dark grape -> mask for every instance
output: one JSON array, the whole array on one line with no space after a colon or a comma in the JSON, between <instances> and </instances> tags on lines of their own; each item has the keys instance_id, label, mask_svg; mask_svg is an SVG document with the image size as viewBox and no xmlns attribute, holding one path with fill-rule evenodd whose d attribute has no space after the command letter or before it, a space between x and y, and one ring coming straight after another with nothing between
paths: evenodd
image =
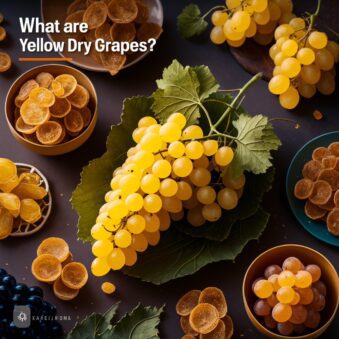
<instances>
[{"instance_id":1,"label":"dark grape","mask_svg":"<svg viewBox=\"0 0 339 339\"><path fill-rule=\"evenodd\" d=\"M2 277L0 281L0 285L3 285L7 287L12 289L16 284L16 280L13 276L9 275L6 275Z\"/></svg>"},{"instance_id":2,"label":"dark grape","mask_svg":"<svg viewBox=\"0 0 339 339\"><path fill-rule=\"evenodd\" d=\"M26 295L28 293L28 289L27 285L26 285L22 283L17 283L13 290L14 293L19 294Z\"/></svg>"},{"instance_id":3,"label":"dark grape","mask_svg":"<svg viewBox=\"0 0 339 339\"><path fill-rule=\"evenodd\" d=\"M28 287L28 291L30 295L33 295L38 296L42 298L43 298L43 291L40 287L36 286L34 286L29 288Z\"/></svg>"},{"instance_id":4,"label":"dark grape","mask_svg":"<svg viewBox=\"0 0 339 339\"><path fill-rule=\"evenodd\" d=\"M1 285L0 288L0 302L5 302L9 301L10 297L11 297L11 293L6 286Z\"/></svg>"},{"instance_id":5,"label":"dark grape","mask_svg":"<svg viewBox=\"0 0 339 339\"><path fill-rule=\"evenodd\" d=\"M287 336L293 333L293 331L294 327L292 323L288 322L283 322L285 323L278 323L277 328L279 333L283 335Z\"/></svg>"},{"instance_id":6,"label":"dark grape","mask_svg":"<svg viewBox=\"0 0 339 339\"><path fill-rule=\"evenodd\" d=\"M61 335L63 332L62 326L58 323L59 322L54 321L51 326L51 334L57 336Z\"/></svg>"},{"instance_id":7,"label":"dark grape","mask_svg":"<svg viewBox=\"0 0 339 339\"><path fill-rule=\"evenodd\" d=\"M14 294L11 299L11 301L13 304L14 305L22 305L24 304L26 299L23 295L19 294Z\"/></svg>"},{"instance_id":8,"label":"dark grape","mask_svg":"<svg viewBox=\"0 0 339 339\"><path fill-rule=\"evenodd\" d=\"M56 307L48 302L47 301L43 301L43 303L42 307L44 311L44 312L46 315L55 316L57 312Z\"/></svg>"},{"instance_id":9,"label":"dark grape","mask_svg":"<svg viewBox=\"0 0 339 339\"><path fill-rule=\"evenodd\" d=\"M268 279L271 275L275 274L279 274L278 275L282 272L282 268L280 266L276 265L271 265L267 267L266 268L264 274L265 278Z\"/></svg>"},{"instance_id":10,"label":"dark grape","mask_svg":"<svg viewBox=\"0 0 339 339\"><path fill-rule=\"evenodd\" d=\"M5 270L1 268L0 269L0 278L6 275L7 275L7 274L6 270Z\"/></svg>"},{"instance_id":11,"label":"dark grape","mask_svg":"<svg viewBox=\"0 0 339 339\"><path fill-rule=\"evenodd\" d=\"M28 305L31 306L32 311L35 313L39 312L42 308L43 302L42 298L38 296L30 296L27 300Z\"/></svg>"}]
</instances>

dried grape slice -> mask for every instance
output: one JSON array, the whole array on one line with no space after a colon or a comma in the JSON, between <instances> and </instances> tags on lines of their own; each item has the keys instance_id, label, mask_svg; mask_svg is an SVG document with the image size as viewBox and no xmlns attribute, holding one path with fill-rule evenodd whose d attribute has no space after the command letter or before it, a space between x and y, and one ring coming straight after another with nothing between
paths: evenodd
<instances>
[{"instance_id":1,"label":"dried grape slice","mask_svg":"<svg viewBox=\"0 0 339 339\"><path fill-rule=\"evenodd\" d=\"M9 54L2 52L0 52L0 73L3 72L7 71L11 66L12 63Z\"/></svg>"},{"instance_id":2,"label":"dried grape slice","mask_svg":"<svg viewBox=\"0 0 339 339\"><path fill-rule=\"evenodd\" d=\"M224 294L223 293L219 288L213 287L206 287L201 293L199 299L199 303L207 303L212 305L215 306L219 313L219 317L222 318L226 316L228 308L227 305Z\"/></svg>"},{"instance_id":3,"label":"dried grape slice","mask_svg":"<svg viewBox=\"0 0 339 339\"><path fill-rule=\"evenodd\" d=\"M129 23L123 24L115 23L111 26L110 35L111 39L114 41L124 42L124 41L128 42L132 42L135 39L136 35L136 29L134 23Z\"/></svg>"},{"instance_id":4,"label":"dried grape slice","mask_svg":"<svg viewBox=\"0 0 339 339\"><path fill-rule=\"evenodd\" d=\"M12 214L11 211L19 211L20 209L20 201L19 197L15 194L11 193L0 193L0 205L5 208ZM15 213L14 217L19 216L17 215L19 214Z\"/></svg>"},{"instance_id":5,"label":"dried grape slice","mask_svg":"<svg viewBox=\"0 0 339 339\"><path fill-rule=\"evenodd\" d=\"M83 128L84 126L84 122L82 118L82 116L80 112L72 109L68 115L64 118L64 124L67 131L72 133L76 133L80 132Z\"/></svg>"},{"instance_id":6,"label":"dried grape slice","mask_svg":"<svg viewBox=\"0 0 339 339\"><path fill-rule=\"evenodd\" d=\"M327 211L313 204L308 200L306 203L304 208L305 212L305 213L310 219L315 220L322 218L327 212Z\"/></svg>"},{"instance_id":7,"label":"dried grape slice","mask_svg":"<svg viewBox=\"0 0 339 339\"><path fill-rule=\"evenodd\" d=\"M190 325L189 320L189 315L185 316L181 316L180 321L181 328L183 332L187 335L197 336L199 334L195 331L194 331Z\"/></svg>"},{"instance_id":8,"label":"dried grape slice","mask_svg":"<svg viewBox=\"0 0 339 339\"><path fill-rule=\"evenodd\" d=\"M111 20L116 23L128 23L134 21L137 16L138 12L138 8L136 2L133 0L111 0L109 4L108 5L108 15Z\"/></svg>"},{"instance_id":9,"label":"dried grape slice","mask_svg":"<svg viewBox=\"0 0 339 339\"><path fill-rule=\"evenodd\" d=\"M200 290L191 290L182 296L178 301L176 305L176 311L178 315L183 316L188 316L192 310L197 304L198 306L199 299L201 292Z\"/></svg>"},{"instance_id":10,"label":"dried grape slice","mask_svg":"<svg viewBox=\"0 0 339 339\"><path fill-rule=\"evenodd\" d=\"M327 203L319 205L317 205L321 208L327 210L325 211L330 211L334 208L335 208L334 196L335 196L334 192L332 192L332 194L330 198Z\"/></svg>"},{"instance_id":11,"label":"dried grape slice","mask_svg":"<svg viewBox=\"0 0 339 339\"><path fill-rule=\"evenodd\" d=\"M322 167L325 169L335 169L337 161L337 157L333 155L329 155L331 156L327 156L322 159Z\"/></svg>"},{"instance_id":12,"label":"dried grape slice","mask_svg":"<svg viewBox=\"0 0 339 339\"><path fill-rule=\"evenodd\" d=\"M36 102L41 106L39 107L50 107L54 104L55 100L55 96L54 95L49 89L42 87L37 87L30 92L29 97L32 100Z\"/></svg>"},{"instance_id":13,"label":"dried grape slice","mask_svg":"<svg viewBox=\"0 0 339 339\"><path fill-rule=\"evenodd\" d=\"M329 213L326 220L327 227L329 232L334 235L337 236L339 236L339 208L335 208L330 212Z\"/></svg>"},{"instance_id":14,"label":"dried grape slice","mask_svg":"<svg viewBox=\"0 0 339 339\"><path fill-rule=\"evenodd\" d=\"M21 86L18 94L16 98L21 101L24 102L27 98L28 100L29 95L33 89L38 88L39 86L38 82L36 80L32 79L26 82Z\"/></svg>"},{"instance_id":15,"label":"dried grape slice","mask_svg":"<svg viewBox=\"0 0 339 339\"><path fill-rule=\"evenodd\" d=\"M81 288L87 283L88 279L88 273L86 268L82 263L78 262L71 262L64 266L61 276L62 281L67 287L75 289L79 289Z\"/></svg>"},{"instance_id":16,"label":"dried grape slice","mask_svg":"<svg viewBox=\"0 0 339 339\"><path fill-rule=\"evenodd\" d=\"M137 1L138 12L137 16L134 21L135 21L135 23L141 24L147 22L149 18L149 11L148 6L141 1Z\"/></svg>"},{"instance_id":17,"label":"dried grape slice","mask_svg":"<svg viewBox=\"0 0 339 339\"><path fill-rule=\"evenodd\" d=\"M332 188L333 191L335 191L339 189L339 172L338 172L335 170L327 169L323 169L319 174L318 178L319 180L323 180L329 183Z\"/></svg>"},{"instance_id":18,"label":"dried grape slice","mask_svg":"<svg viewBox=\"0 0 339 339\"><path fill-rule=\"evenodd\" d=\"M56 237L51 237L44 239L39 246L37 250L37 256L42 256L40 255L47 254L52 255L58 259L61 262L65 261L68 257L70 252L69 247L67 243L64 239Z\"/></svg>"},{"instance_id":19,"label":"dried grape slice","mask_svg":"<svg viewBox=\"0 0 339 339\"><path fill-rule=\"evenodd\" d=\"M22 105L20 109L20 113L22 118L26 124L31 125L40 125L47 121L48 120L50 116L49 109L46 107L41 107L38 103L33 100L29 99L27 99Z\"/></svg>"},{"instance_id":20,"label":"dried grape slice","mask_svg":"<svg viewBox=\"0 0 339 339\"><path fill-rule=\"evenodd\" d=\"M84 124L84 127L86 127L90 124L92 116L92 114L89 108L87 107L85 107L81 109L80 112L82 116Z\"/></svg>"},{"instance_id":21,"label":"dried grape slice","mask_svg":"<svg viewBox=\"0 0 339 339\"><path fill-rule=\"evenodd\" d=\"M17 96L14 100L14 101L16 108L20 108L22 105L24 101L19 99Z\"/></svg>"},{"instance_id":22,"label":"dried grape slice","mask_svg":"<svg viewBox=\"0 0 339 339\"><path fill-rule=\"evenodd\" d=\"M90 97L88 90L84 87L80 85L77 85L76 88L72 94L67 97L69 98L67 98L71 104L73 106L79 109L83 108L88 104Z\"/></svg>"},{"instance_id":23,"label":"dried grape slice","mask_svg":"<svg viewBox=\"0 0 339 339\"><path fill-rule=\"evenodd\" d=\"M162 33L163 31L162 27L159 25L155 23L147 22L148 23L143 23L140 27L137 32L137 40L140 41L144 41L148 42L148 40L154 38L154 39L158 39Z\"/></svg>"},{"instance_id":24,"label":"dried grape slice","mask_svg":"<svg viewBox=\"0 0 339 339\"><path fill-rule=\"evenodd\" d=\"M25 123L21 116L16 120L15 125L15 129L19 132L25 134L31 134L35 133L38 127L38 125L34 126L35 125L29 125Z\"/></svg>"},{"instance_id":25,"label":"dried grape slice","mask_svg":"<svg viewBox=\"0 0 339 339\"><path fill-rule=\"evenodd\" d=\"M111 75L116 75L122 68L126 62L127 58L126 55L123 55L117 52L102 52L100 55L102 63L103 66L109 70Z\"/></svg>"},{"instance_id":26,"label":"dried grape slice","mask_svg":"<svg viewBox=\"0 0 339 339\"><path fill-rule=\"evenodd\" d=\"M89 6L86 10L83 16L83 22L87 23L88 27L90 30L95 29L99 27L105 23L108 14L108 10L107 6L104 2L96 1L89 5Z\"/></svg>"},{"instance_id":27,"label":"dried grape slice","mask_svg":"<svg viewBox=\"0 0 339 339\"><path fill-rule=\"evenodd\" d=\"M0 183L5 183L10 180L15 176L17 175L17 168L14 162L9 159L5 158L0 158Z\"/></svg>"},{"instance_id":28,"label":"dried grape slice","mask_svg":"<svg viewBox=\"0 0 339 339\"><path fill-rule=\"evenodd\" d=\"M61 276L62 268L60 261L54 256L49 254L42 254L33 260L32 264L31 269L33 275L38 281L45 282L53 282Z\"/></svg>"},{"instance_id":29,"label":"dried grape slice","mask_svg":"<svg viewBox=\"0 0 339 339\"><path fill-rule=\"evenodd\" d=\"M29 173L25 172L20 174L19 179L20 183L24 183L31 184L40 185L41 180L40 176L36 173Z\"/></svg>"},{"instance_id":30,"label":"dried grape slice","mask_svg":"<svg viewBox=\"0 0 339 339\"><path fill-rule=\"evenodd\" d=\"M330 154L337 156L335 157L339 157L339 142L334 142L330 144L328 148L328 150L332 153Z\"/></svg>"},{"instance_id":31,"label":"dried grape slice","mask_svg":"<svg viewBox=\"0 0 339 339\"><path fill-rule=\"evenodd\" d=\"M226 330L225 323L221 320L219 320L217 327L212 331L206 334L201 334L199 339L225 339L226 337Z\"/></svg>"},{"instance_id":32,"label":"dried grape slice","mask_svg":"<svg viewBox=\"0 0 339 339\"><path fill-rule=\"evenodd\" d=\"M213 305L205 303L200 303L192 310L189 317L189 321L192 329L201 334L206 334L214 330L218 326L219 320L219 313L217 309Z\"/></svg>"},{"instance_id":33,"label":"dried grape slice","mask_svg":"<svg viewBox=\"0 0 339 339\"><path fill-rule=\"evenodd\" d=\"M85 11L86 10L80 10L76 11L67 16L67 17L65 20L65 22L70 23L79 23L83 22L83 18ZM83 33L79 31L69 34L75 38L75 39L80 40L83 38L84 34L84 33Z\"/></svg>"},{"instance_id":34,"label":"dried grape slice","mask_svg":"<svg viewBox=\"0 0 339 339\"><path fill-rule=\"evenodd\" d=\"M0 190L5 193L11 193L14 188L20 183L20 180L17 175L15 175L9 180L4 183L0 183Z\"/></svg>"},{"instance_id":35,"label":"dried grape slice","mask_svg":"<svg viewBox=\"0 0 339 339\"><path fill-rule=\"evenodd\" d=\"M62 118L64 117L70 112L71 108L71 103L65 98L59 98L57 97L56 96L54 105L50 107L50 112L52 117L58 118Z\"/></svg>"},{"instance_id":36,"label":"dried grape slice","mask_svg":"<svg viewBox=\"0 0 339 339\"><path fill-rule=\"evenodd\" d=\"M60 277L53 283L53 291L56 297L60 299L61 300L68 301L72 300L77 297L79 293L79 289L73 289L66 286L62 281Z\"/></svg>"},{"instance_id":37,"label":"dried grape slice","mask_svg":"<svg viewBox=\"0 0 339 339\"><path fill-rule=\"evenodd\" d=\"M322 165L320 162L313 160L311 160L305 164L303 168L302 173L304 177L309 179L313 181L316 181L322 169Z\"/></svg>"},{"instance_id":38,"label":"dried grape slice","mask_svg":"<svg viewBox=\"0 0 339 339\"><path fill-rule=\"evenodd\" d=\"M51 88L55 96L60 98L61 97L65 94L65 91L60 82L59 82L55 80L53 80L51 84Z\"/></svg>"},{"instance_id":39,"label":"dried grape slice","mask_svg":"<svg viewBox=\"0 0 339 339\"><path fill-rule=\"evenodd\" d=\"M104 24L95 29L95 38L98 39L102 39L105 41L111 41L111 37L110 32L111 28L111 24L107 22L104 23Z\"/></svg>"},{"instance_id":40,"label":"dried grape slice","mask_svg":"<svg viewBox=\"0 0 339 339\"><path fill-rule=\"evenodd\" d=\"M44 198L48 193L45 188L32 183L28 183L20 182L18 186L14 188L13 193L17 195L20 199L29 199L40 200Z\"/></svg>"},{"instance_id":41,"label":"dried grape slice","mask_svg":"<svg viewBox=\"0 0 339 339\"><path fill-rule=\"evenodd\" d=\"M100 55L102 53L98 52L95 48L92 48L90 54L94 61L99 64L102 64L102 61Z\"/></svg>"},{"instance_id":42,"label":"dried grape slice","mask_svg":"<svg viewBox=\"0 0 339 339\"><path fill-rule=\"evenodd\" d=\"M7 238L11 233L13 229L13 217L4 207L0 206L0 240Z\"/></svg>"},{"instance_id":43,"label":"dried grape slice","mask_svg":"<svg viewBox=\"0 0 339 339\"><path fill-rule=\"evenodd\" d=\"M55 81L59 82L64 90L64 94L61 96L59 97L67 97L75 91L77 85L77 81L75 77L69 74L64 74L57 76L55 79Z\"/></svg>"},{"instance_id":44,"label":"dried grape slice","mask_svg":"<svg viewBox=\"0 0 339 339\"><path fill-rule=\"evenodd\" d=\"M306 199L310 197L312 193L314 185L314 183L312 180L305 178L300 180L296 183L296 184L294 188L294 193L295 197L301 200L302 200Z\"/></svg>"},{"instance_id":45,"label":"dried grape slice","mask_svg":"<svg viewBox=\"0 0 339 339\"><path fill-rule=\"evenodd\" d=\"M62 128L60 124L58 122L54 121L48 121L39 126L36 132L36 136L40 143L46 145L50 145L55 144L62 134Z\"/></svg>"},{"instance_id":46,"label":"dried grape slice","mask_svg":"<svg viewBox=\"0 0 339 339\"><path fill-rule=\"evenodd\" d=\"M312 154L312 159L316 161L322 162L322 159L327 156L331 155L331 152L325 147L319 147L315 149L314 150Z\"/></svg>"},{"instance_id":47,"label":"dried grape slice","mask_svg":"<svg viewBox=\"0 0 339 339\"><path fill-rule=\"evenodd\" d=\"M20 210L20 218L28 223L32 224L36 222L40 219L42 214L40 206L32 199L23 199L22 201L21 199Z\"/></svg>"},{"instance_id":48,"label":"dried grape slice","mask_svg":"<svg viewBox=\"0 0 339 339\"><path fill-rule=\"evenodd\" d=\"M321 180L319 180L314 183L313 191L309 199L313 204L318 205L322 205L327 203L331 197L332 193L332 189L329 183L325 181Z\"/></svg>"},{"instance_id":49,"label":"dried grape slice","mask_svg":"<svg viewBox=\"0 0 339 339\"><path fill-rule=\"evenodd\" d=\"M35 79L37 83L38 83L40 87L49 88L50 88L51 84L54 79L53 75L47 72L42 72L38 74Z\"/></svg>"},{"instance_id":50,"label":"dried grape slice","mask_svg":"<svg viewBox=\"0 0 339 339\"><path fill-rule=\"evenodd\" d=\"M222 319L225 324L225 339L229 339L230 338L233 336L234 329L234 325L232 319L229 315L226 315L226 317Z\"/></svg>"}]
</instances>

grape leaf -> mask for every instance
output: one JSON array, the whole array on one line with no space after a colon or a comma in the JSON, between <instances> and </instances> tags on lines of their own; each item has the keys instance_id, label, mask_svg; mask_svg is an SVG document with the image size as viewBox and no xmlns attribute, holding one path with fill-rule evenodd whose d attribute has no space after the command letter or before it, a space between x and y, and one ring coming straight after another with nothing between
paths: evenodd
<instances>
[{"instance_id":1,"label":"grape leaf","mask_svg":"<svg viewBox=\"0 0 339 339\"><path fill-rule=\"evenodd\" d=\"M99 335L112 328L111 322L116 313L119 303L115 303L103 314L94 313L87 317L79 323L76 323L75 327L71 331L67 336L67 339L95 339L99 337Z\"/></svg>"},{"instance_id":2,"label":"grape leaf","mask_svg":"<svg viewBox=\"0 0 339 339\"><path fill-rule=\"evenodd\" d=\"M159 244L143 253L139 257L137 263L132 267L124 268L123 272L130 276L136 277L148 282L159 285L184 276L193 274L207 264L224 260L234 260L250 240L258 239L268 223L269 214L260 209L254 215L244 220L239 221L233 225L231 232L228 238L222 242L218 242L209 240L190 237L180 232L173 227L163 233Z\"/></svg>"},{"instance_id":3,"label":"grape leaf","mask_svg":"<svg viewBox=\"0 0 339 339\"><path fill-rule=\"evenodd\" d=\"M226 212L225 210L218 222L209 222L200 227L196 227L192 226L184 219L178 222L173 223L177 229L193 237L203 238L216 241L224 241L229 235L233 224L238 220L243 220L254 214L258 209L265 193L269 190L274 179L274 169L273 167L264 174L256 175L250 173L246 173L246 183L243 195L239 201L238 206L234 209Z\"/></svg>"},{"instance_id":4,"label":"grape leaf","mask_svg":"<svg viewBox=\"0 0 339 339\"><path fill-rule=\"evenodd\" d=\"M272 125L268 122L268 118L262 115L250 116L240 115L238 119L232 122L238 133L235 141L237 145L234 158L229 169L232 176L237 177L246 170L255 174L265 173L268 168L272 166L271 159L272 159L271 150L277 150L281 143L281 142L274 132Z\"/></svg>"},{"instance_id":5,"label":"grape leaf","mask_svg":"<svg viewBox=\"0 0 339 339\"><path fill-rule=\"evenodd\" d=\"M160 316L163 312L164 306L158 309L155 307L145 307L140 304L135 308L131 312L127 314L116 323L111 330L107 330L98 338L103 339L124 339L128 338L133 339L155 339L160 338L157 326L159 325L160 321Z\"/></svg>"},{"instance_id":6,"label":"grape leaf","mask_svg":"<svg viewBox=\"0 0 339 339\"><path fill-rule=\"evenodd\" d=\"M90 233L91 228L94 224L100 208L104 202L105 193L110 189L110 183L114 169L122 164L125 159L125 155L128 149L133 143L131 136L132 131L137 125L137 121L142 117L148 114L154 115L151 113L152 98L142 97L127 98L123 105L122 121L119 125L113 126L107 140L107 150L105 154L99 158L91 161L83 170L81 177L81 181L73 193L71 200L73 208L77 210L79 216L78 225L78 238L85 242L89 242L93 240Z\"/></svg>"},{"instance_id":7,"label":"grape leaf","mask_svg":"<svg viewBox=\"0 0 339 339\"><path fill-rule=\"evenodd\" d=\"M208 22L202 17L200 9L196 4L191 4L186 6L179 15L177 19L177 24L178 30L181 36L186 39L190 38L194 36L198 36L206 30L208 26Z\"/></svg>"}]
</instances>

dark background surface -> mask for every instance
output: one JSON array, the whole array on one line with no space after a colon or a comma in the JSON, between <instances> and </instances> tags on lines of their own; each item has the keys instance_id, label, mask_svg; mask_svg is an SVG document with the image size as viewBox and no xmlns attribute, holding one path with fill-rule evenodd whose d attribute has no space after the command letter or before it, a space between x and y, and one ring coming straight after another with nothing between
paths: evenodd
<instances>
[{"instance_id":1,"label":"dark background surface","mask_svg":"<svg viewBox=\"0 0 339 339\"><path fill-rule=\"evenodd\" d=\"M36 255L36 248L43 239L50 236L61 236L67 240L76 260L84 262L89 270L92 257L90 246L77 241L76 234L77 215L69 203L72 192L79 181L81 169L92 159L101 155L105 150L105 140L112 124L119 122L123 98L135 95L148 95L155 90L155 80L161 77L162 70L176 57L181 63L192 65L205 64L209 66L221 84L221 88L239 88L251 77L236 62L225 47L216 47L206 40L201 42L189 42L181 39L176 30L176 16L189 1L175 0L163 0L165 16L164 32L153 53L137 65L114 77L102 73L84 72L89 76L97 90L99 102L99 120L92 137L79 149L67 155L51 158L36 155L17 143L10 133L5 121L4 108L5 96L12 82L23 72L39 63L18 62L17 57L46 55L22 55L18 39L20 35L18 16L40 16L40 1L0 0L0 10L6 18L5 27L9 35L5 42L0 43L0 49L9 52L15 65L9 72L0 75L1 114L0 119L0 157L8 157L17 162L29 163L39 168L49 179L54 200L53 211L47 224L39 233L27 238L11 238L0 242L0 265L17 278L18 282L42 286L45 298L56 305L60 315L70 315L72 320L62 322L66 331L70 330L76 321L95 311L103 312L114 302L121 300L119 315L131 309L139 302L148 305L161 305L166 302L166 309L160 328L162 338L178 338L182 336L178 318L175 313L175 304L178 298L189 289L216 285L224 291L235 326L235 338L261 338L246 316L242 301L241 284L246 268L259 253L273 246L286 243L297 243L312 247L324 254L338 267L338 249L315 239L301 227L291 213L286 199L284 185L287 168L294 154L307 141L323 133L339 129L338 97L334 95L328 97L316 96L310 101L303 101L293 113L280 108L277 98L268 92L266 82L261 81L249 90L243 105L252 114L261 113L270 117L296 119L302 127L296 130L293 123L275 122L276 131L284 144L275 155L277 174L273 189L265 197L265 209L271 213L269 225L258 242L252 240L234 262L222 262L209 265L194 275L174 281L158 287L126 276L118 272L99 279L91 276L86 287L82 289L78 298L71 302L62 302L55 297L50 286L38 283L32 276L30 270L31 263ZM101 283L107 280L113 281L117 286L117 292L112 296L104 295L100 289ZM339 328L338 316L336 320L322 338L335 338ZM197 0L203 9L220 4L221 0L208 1ZM315 108L323 112L325 119L316 122L311 115Z\"/></svg>"}]
</instances>

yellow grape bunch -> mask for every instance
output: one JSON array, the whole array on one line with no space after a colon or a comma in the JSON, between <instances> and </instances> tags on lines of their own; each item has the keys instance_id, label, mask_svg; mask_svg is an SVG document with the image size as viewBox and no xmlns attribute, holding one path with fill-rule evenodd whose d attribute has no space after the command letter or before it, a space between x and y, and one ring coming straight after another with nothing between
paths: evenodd
<instances>
[{"instance_id":1,"label":"yellow grape bunch","mask_svg":"<svg viewBox=\"0 0 339 339\"><path fill-rule=\"evenodd\" d=\"M277 27L274 33L275 42L269 50L269 54L275 65L272 77L268 85L269 91L274 94L279 95L279 101L281 106L287 109L294 109L298 104L301 96L305 98L312 98L318 90L321 94L328 95L332 94L335 90L335 65L339 59L339 47L337 43L333 41L329 41L326 33L315 30L309 22L301 17L291 18L288 24L283 24Z\"/></svg>"},{"instance_id":2,"label":"yellow grape bunch","mask_svg":"<svg viewBox=\"0 0 339 339\"><path fill-rule=\"evenodd\" d=\"M128 149L126 161L114 171L110 185L112 189L104 195L106 203L101 207L95 224L90 231L94 241L92 251L95 257L91 267L93 275L100 276L106 275L110 270L119 270L125 266L133 266L137 260L137 254L145 251L149 245L154 246L158 244L161 231L166 231L170 226L171 220L178 221L184 218L193 226L198 227L207 222L214 222L220 219L223 210L230 210L236 207L242 194L245 183L245 175L233 179L227 175L227 166L232 162L234 155L233 149L225 144L225 139L217 140L203 134L201 127L197 125L186 126L186 117L180 113L173 113L162 126L151 115L141 118L136 129L131 133L136 145Z\"/></svg>"},{"instance_id":3,"label":"yellow grape bunch","mask_svg":"<svg viewBox=\"0 0 339 339\"><path fill-rule=\"evenodd\" d=\"M293 8L292 0L226 0L226 5L225 9L217 10L213 12L211 20L214 26L210 34L211 41L215 44L222 44L226 42L233 47L241 47L247 38L252 38L258 43L262 45L267 45L273 40L274 34L274 30L278 24L288 23L295 16L292 12Z\"/></svg>"}]
</instances>

